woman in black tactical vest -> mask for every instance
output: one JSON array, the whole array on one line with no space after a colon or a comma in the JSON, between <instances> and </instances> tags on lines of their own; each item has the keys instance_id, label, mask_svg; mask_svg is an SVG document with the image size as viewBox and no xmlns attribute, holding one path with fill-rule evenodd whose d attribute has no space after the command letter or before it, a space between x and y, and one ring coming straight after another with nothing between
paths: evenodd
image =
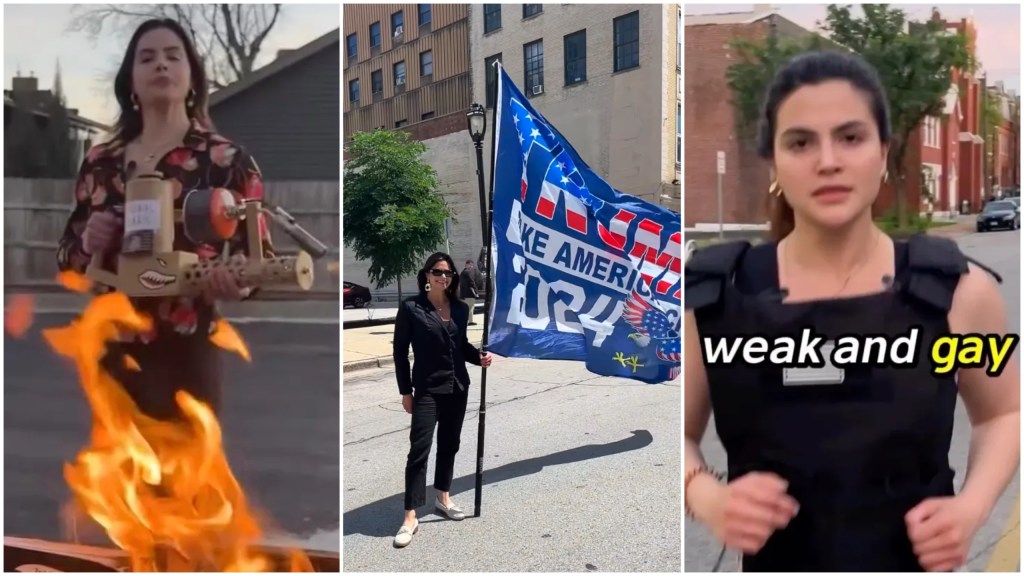
<instances>
[{"instance_id":1,"label":"woman in black tactical vest","mask_svg":"<svg viewBox=\"0 0 1024 576\"><path fill-rule=\"evenodd\" d=\"M999 374L989 375L983 366L933 375L929 352L933 340L947 334L1005 334L1007 311L997 284L984 268L966 259L952 241L923 235L896 242L874 225L871 209L885 178L890 135L887 100L875 71L858 57L834 51L799 55L779 70L767 92L759 138L760 155L772 162L777 181L771 187L773 241L752 247L745 243L725 243L697 251L686 265L686 438L684 498L688 515L704 523L725 546L743 552L743 571L952 571L963 564L974 534L986 520L1019 464L1019 366L1014 355ZM845 335L903 336L918 326L918 360L911 366L854 366L786 369L765 364L707 362L704 339L745 336L796 337L808 325L832 344ZM965 403L971 426L969 465L962 488L957 494L948 460L957 394ZM726 478L706 465L699 446L712 412L729 464Z\"/></svg>"}]
</instances>

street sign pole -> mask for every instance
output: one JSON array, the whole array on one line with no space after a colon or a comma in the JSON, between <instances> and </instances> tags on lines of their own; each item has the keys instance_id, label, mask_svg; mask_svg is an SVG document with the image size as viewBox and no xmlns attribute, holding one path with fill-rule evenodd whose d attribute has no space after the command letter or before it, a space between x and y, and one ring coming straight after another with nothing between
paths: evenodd
<instances>
[{"instance_id":1,"label":"street sign pole","mask_svg":"<svg viewBox=\"0 0 1024 576\"><path fill-rule=\"evenodd\" d=\"M722 188L722 177L725 173L725 151L717 151L717 191L719 234L719 241L725 240L724 239L723 197Z\"/></svg>"}]
</instances>

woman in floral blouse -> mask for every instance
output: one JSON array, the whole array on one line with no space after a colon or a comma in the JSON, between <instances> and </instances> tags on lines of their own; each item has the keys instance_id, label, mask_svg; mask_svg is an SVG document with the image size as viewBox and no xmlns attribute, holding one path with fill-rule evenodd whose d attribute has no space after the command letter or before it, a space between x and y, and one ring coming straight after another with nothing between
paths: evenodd
<instances>
[{"instance_id":1,"label":"woman in floral blouse","mask_svg":"<svg viewBox=\"0 0 1024 576\"><path fill-rule=\"evenodd\" d=\"M256 163L236 144L214 132L208 114L208 82L199 56L179 23L162 18L141 23L131 39L115 81L115 93L121 112L111 141L92 147L82 164L75 188L75 206L59 244L57 258L59 269L83 273L96 253L102 258L104 268L115 271L124 227L118 208L125 204L125 183L137 175L158 172L170 180L175 192L175 208L180 210L185 191L220 187L233 191L238 199L262 197L262 178ZM222 371L220 351L208 340L217 319L216 301L237 300L251 296L251 288L239 285L225 269L217 269L207 280L202 298L142 298L132 301L136 309L153 317L154 327L150 333L130 335L109 350L103 367L120 381L142 410L155 417L170 418L179 414L173 393L184 389L216 411L220 404ZM202 260L220 257L225 246L192 243L186 238L180 223L175 225L174 249L197 253ZM238 234L228 242L228 249L234 258L244 258L247 245L246 228L240 225ZM262 216L259 225L265 255L272 255L272 244ZM125 354L134 360L140 370L127 370Z\"/></svg>"}]
</instances>

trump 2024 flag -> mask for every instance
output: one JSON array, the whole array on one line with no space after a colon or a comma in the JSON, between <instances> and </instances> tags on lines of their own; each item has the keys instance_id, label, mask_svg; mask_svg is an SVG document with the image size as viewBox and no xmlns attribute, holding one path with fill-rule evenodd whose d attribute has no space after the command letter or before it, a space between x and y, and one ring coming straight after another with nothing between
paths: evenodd
<instances>
[{"instance_id":1,"label":"trump 2024 flag","mask_svg":"<svg viewBox=\"0 0 1024 576\"><path fill-rule=\"evenodd\" d=\"M619 192L594 173L553 126L531 106L500 66L496 108L492 243L495 286L491 307L488 349L505 357L584 361L589 372L655 383L676 379L681 369L681 219L678 213Z\"/></svg>"}]
</instances>

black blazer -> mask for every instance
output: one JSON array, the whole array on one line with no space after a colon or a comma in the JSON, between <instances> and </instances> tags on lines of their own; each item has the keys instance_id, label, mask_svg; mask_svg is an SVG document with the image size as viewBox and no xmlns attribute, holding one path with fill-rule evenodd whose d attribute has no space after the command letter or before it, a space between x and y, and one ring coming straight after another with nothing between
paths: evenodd
<instances>
[{"instance_id":1,"label":"black blazer","mask_svg":"<svg viewBox=\"0 0 1024 576\"><path fill-rule=\"evenodd\" d=\"M456 327L457 336L453 339L433 304L422 293L401 302L397 313L393 343L394 360L399 390L401 395L426 392L442 394L455 392L457 380L462 390L468 389L469 379L466 362L480 366L480 350L467 341L468 305L463 302L453 302L451 306L452 320ZM410 373L409 351L411 345L415 360Z\"/></svg>"}]
</instances>

